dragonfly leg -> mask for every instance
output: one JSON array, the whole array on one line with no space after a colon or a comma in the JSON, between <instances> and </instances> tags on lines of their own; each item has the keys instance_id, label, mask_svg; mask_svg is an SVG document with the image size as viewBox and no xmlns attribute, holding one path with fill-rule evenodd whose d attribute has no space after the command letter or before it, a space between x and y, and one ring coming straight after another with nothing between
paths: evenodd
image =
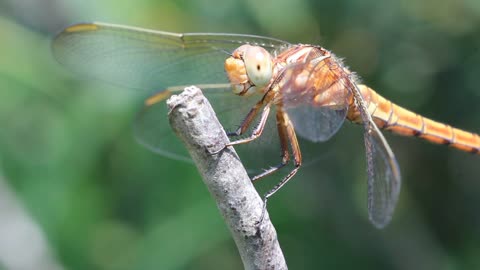
<instances>
[{"instance_id":1,"label":"dragonfly leg","mask_svg":"<svg viewBox=\"0 0 480 270\"><path fill-rule=\"evenodd\" d=\"M220 149L216 151L211 153L212 155L217 154L222 151L227 147L235 145L248 143L254 140L259 137L262 133L264 129L270 110L270 103L264 107L259 122L255 128L250 136L246 138L237 140L226 144ZM246 130L253 120L258 112L262 105L260 102L255 105L242 123L241 127L237 130L242 130L242 127Z\"/></svg>"},{"instance_id":2,"label":"dragonfly leg","mask_svg":"<svg viewBox=\"0 0 480 270\"><path fill-rule=\"evenodd\" d=\"M279 110L276 115L277 129L278 134L280 142L281 152L281 163L253 177L252 177L251 181L254 182L275 172L285 166L290 161L290 157L288 149L288 132L286 126L284 125L283 112Z\"/></svg>"},{"instance_id":3,"label":"dragonfly leg","mask_svg":"<svg viewBox=\"0 0 480 270\"><path fill-rule=\"evenodd\" d=\"M263 105L263 101L261 100L262 101L257 102L254 106L249 112L240 125L237 129L236 131L227 133L228 136L239 136L245 133L248 129L260 110Z\"/></svg>"},{"instance_id":4,"label":"dragonfly leg","mask_svg":"<svg viewBox=\"0 0 480 270\"><path fill-rule=\"evenodd\" d=\"M279 113L281 117L280 122L281 126L283 122L286 133L288 139L292 150L292 154L294 159L294 169L288 174L276 185L270 190L264 194L263 201L263 208L261 217L259 223L260 224L263 220L265 216L268 199L287 183L297 172L301 166L302 162L302 158L300 149L293 125L289 119L287 114L282 111Z\"/></svg>"},{"instance_id":5,"label":"dragonfly leg","mask_svg":"<svg viewBox=\"0 0 480 270\"><path fill-rule=\"evenodd\" d=\"M256 139L261 135L263 131L270 112L270 108L271 108L269 104L267 104L263 109L261 117L258 124L257 125L254 129L249 137L233 141L227 144L226 146L231 146L235 145L248 143Z\"/></svg>"}]
</instances>

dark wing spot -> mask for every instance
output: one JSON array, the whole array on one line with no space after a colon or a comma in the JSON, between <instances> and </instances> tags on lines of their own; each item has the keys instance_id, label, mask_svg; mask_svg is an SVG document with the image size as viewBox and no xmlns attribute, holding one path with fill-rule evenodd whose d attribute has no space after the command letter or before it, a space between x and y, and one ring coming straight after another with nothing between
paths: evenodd
<instances>
[{"instance_id":1,"label":"dark wing spot","mask_svg":"<svg viewBox=\"0 0 480 270\"><path fill-rule=\"evenodd\" d=\"M259 64L257 64L257 69L259 72L261 68Z\"/></svg>"}]
</instances>

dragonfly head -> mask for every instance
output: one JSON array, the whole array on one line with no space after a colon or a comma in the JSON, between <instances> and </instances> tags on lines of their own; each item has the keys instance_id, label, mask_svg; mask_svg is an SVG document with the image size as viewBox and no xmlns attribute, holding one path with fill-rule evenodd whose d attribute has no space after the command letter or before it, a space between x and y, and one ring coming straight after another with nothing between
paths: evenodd
<instances>
[{"instance_id":1,"label":"dragonfly head","mask_svg":"<svg viewBox=\"0 0 480 270\"><path fill-rule=\"evenodd\" d=\"M232 85L233 91L236 95L247 96L256 93L264 93L265 89L272 79L273 69L272 58L269 52L263 48L258 46L254 46L246 44L241 46L234 51L231 56L225 62L225 69Z\"/></svg>"}]
</instances>

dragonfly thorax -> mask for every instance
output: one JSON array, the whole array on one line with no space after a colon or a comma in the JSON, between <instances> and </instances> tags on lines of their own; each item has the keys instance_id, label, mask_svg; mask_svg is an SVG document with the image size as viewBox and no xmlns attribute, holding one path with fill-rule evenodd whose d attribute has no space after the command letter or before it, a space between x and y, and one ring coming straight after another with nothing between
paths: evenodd
<instances>
[{"instance_id":1,"label":"dragonfly thorax","mask_svg":"<svg viewBox=\"0 0 480 270\"><path fill-rule=\"evenodd\" d=\"M238 95L245 96L251 95L257 93L264 93L272 78L273 70L273 62L270 53L263 48L258 46L254 46L246 44L241 46L234 51L231 57L227 58L225 62L225 70L232 86L233 92Z\"/></svg>"}]
</instances>

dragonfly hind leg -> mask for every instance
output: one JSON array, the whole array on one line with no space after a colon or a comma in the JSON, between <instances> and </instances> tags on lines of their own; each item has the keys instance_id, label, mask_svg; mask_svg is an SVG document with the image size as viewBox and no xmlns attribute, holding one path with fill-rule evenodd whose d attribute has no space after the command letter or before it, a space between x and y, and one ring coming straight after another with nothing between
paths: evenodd
<instances>
[{"instance_id":1,"label":"dragonfly hind leg","mask_svg":"<svg viewBox=\"0 0 480 270\"><path fill-rule=\"evenodd\" d=\"M283 123L283 116L281 113L277 113L276 116L277 131L278 133L281 150L281 163L253 177L250 181L255 182L279 170L288 164L290 160L290 156L288 146L288 133L287 129Z\"/></svg>"},{"instance_id":2,"label":"dragonfly hind leg","mask_svg":"<svg viewBox=\"0 0 480 270\"><path fill-rule=\"evenodd\" d=\"M267 204L268 199L287 183L298 171L302 164L302 158L300 149L293 125L289 118L287 114L281 110L277 110L277 124L282 150L283 153L287 152L287 156L284 156L283 159L288 158L288 154L287 139L290 144L294 161L294 168L278 183L270 190L264 194L263 201L263 208L261 217L258 223L260 224L263 220L265 216ZM285 165L286 163L280 167L272 169L269 173L272 173ZM264 175L261 173L262 177L269 174ZM258 180L258 178L254 180Z\"/></svg>"}]
</instances>

